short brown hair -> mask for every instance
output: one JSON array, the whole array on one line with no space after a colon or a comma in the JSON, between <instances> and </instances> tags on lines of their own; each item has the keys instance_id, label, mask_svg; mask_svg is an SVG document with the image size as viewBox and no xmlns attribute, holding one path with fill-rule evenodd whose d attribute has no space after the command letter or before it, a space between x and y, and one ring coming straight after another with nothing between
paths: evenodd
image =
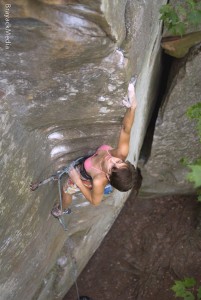
<instances>
[{"instance_id":1,"label":"short brown hair","mask_svg":"<svg viewBox=\"0 0 201 300\"><path fill-rule=\"evenodd\" d=\"M110 184L115 188L120 191L124 192L129 190L133 188L134 190L138 191L140 188L142 181L142 177L141 172L139 168L135 168L129 161L126 161L125 164L126 164L125 167L118 168L114 167L112 168L112 172L110 176Z\"/></svg>"}]
</instances>

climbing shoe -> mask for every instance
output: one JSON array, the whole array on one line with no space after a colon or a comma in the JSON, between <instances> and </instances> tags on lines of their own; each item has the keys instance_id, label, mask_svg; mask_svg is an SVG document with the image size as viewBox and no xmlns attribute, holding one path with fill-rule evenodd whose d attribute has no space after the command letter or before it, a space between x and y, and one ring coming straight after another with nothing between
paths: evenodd
<instances>
[{"instance_id":1,"label":"climbing shoe","mask_svg":"<svg viewBox=\"0 0 201 300\"><path fill-rule=\"evenodd\" d=\"M72 212L70 208L68 208L62 211L60 208L61 207L57 204L58 205L55 205L51 211L51 214L56 218L58 218L64 214L70 214Z\"/></svg>"}]
</instances>

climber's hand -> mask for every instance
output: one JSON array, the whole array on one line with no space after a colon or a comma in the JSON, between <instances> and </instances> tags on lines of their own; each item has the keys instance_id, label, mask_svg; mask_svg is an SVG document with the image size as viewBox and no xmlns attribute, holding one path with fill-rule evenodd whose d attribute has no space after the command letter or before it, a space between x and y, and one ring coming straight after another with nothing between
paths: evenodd
<instances>
[{"instance_id":1,"label":"climber's hand","mask_svg":"<svg viewBox=\"0 0 201 300\"><path fill-rule=\"evenodd\" d=\"M71 167L69 171L69 175L73 182L74 182L77 186L81 181L79 174L74 167Z\"/></svg>"},{"instance_id":2,"label":"climber's hand","mask_svg":"<svg viewBox=\"0 0 201 300\"><path fill-rule=\"evenodd\" d=\"M128 95L123 101L123 105L127 107L127 108L131 108L131 107L135 109L137 105L135 93L135 88L136 78L133 78L130 82L128 86Z\"/></svg>"}]
</instances>

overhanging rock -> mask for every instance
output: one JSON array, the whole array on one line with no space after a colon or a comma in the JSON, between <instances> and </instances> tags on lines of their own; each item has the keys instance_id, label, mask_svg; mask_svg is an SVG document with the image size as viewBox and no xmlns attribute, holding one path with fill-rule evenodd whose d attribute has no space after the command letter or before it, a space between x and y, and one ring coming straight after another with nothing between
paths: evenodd
<instances>
[{"instance_id":1,"label":"overhanging rock","mask_svg":"<svg viewBox=\"0 0 201 300\"><path fill-rule=\"evenodd\" d=\"M5 1L1 1L1 54L0 58L1 64L0 90L2 117L1 170L2 174L0 186L2 240L1 245L1 296L4 300L17 299L61 299L72 283L71 269L72 265L66 244L69 237L74 246L74 255L78 261L78 274L97 248L118 214L128 194L115 192L98 207L92 207L79 195L74 199L73 212L68 218L69 232L64 232L58 222L50 216L51 207L58 198L56 185L44 186L32 194L29 190L30 182L47 176L73 159L93 150L102 143L109 143L112 147L116 145L122 117L125 111L120 104L126 93L128 82L133 73L139 75L137 90L139 101L133 133L129 158L137 163L141 146L154 101L157 87L151 83L158 77L160 66L160 35L161 25L158 20L159 8L163 1L156 0L151 2L135 1L56 1L49 1L10 1L11 46L8 50L4 48L4 38L5 34L4 21Z\"/></svg>"}]
</instances>

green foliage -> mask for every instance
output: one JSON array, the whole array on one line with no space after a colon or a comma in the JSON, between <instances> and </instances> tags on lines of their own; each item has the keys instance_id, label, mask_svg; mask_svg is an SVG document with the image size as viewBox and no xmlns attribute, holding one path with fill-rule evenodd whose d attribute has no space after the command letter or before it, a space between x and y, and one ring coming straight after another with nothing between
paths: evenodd
<instances>
[{"instance_id":1,"label":"green foliage","mask_svg":"<svg viewBox=\"0 0 201 300\"><path fill-rule=\"evenodd\" d=\"M196 299L201 300L201 287L200 287L196 290L195 285L196 287L196 280L193 278L185 278L184 280L176 281L175 282L175 283L171 288L172 291L174 291L176 297L179 297L184 299L185 300L194 300ZM196 297L197 295L197 299Z\"/></svg>"},{"instance_id":2,"label":"green foliage","mask_svg":"<svg viewBox=\"0 0 201 300\"><path fill-rule=\"evenodd\" d=\"M164 5L160 8L160 14L161 14L160 18L164 23L164 25L170 33L174 35L178 35L182 36L190 25L196 28L200 23L201 25L201 3L200 1L192 0L184 0L182 4L178 4L174 6L172 4L168 4Z\"/></svg>"},{"instance_id":3,"label":"green foliage","mask_svg":"<svg viewBox=\"0 0 201 300\"><path fill-rule=\"evenodd\" d=\"M187 112L187 116L191 119L192 119L196 120L197 124L196 126L200 140L201 143L201 102L198 103L188 108Z\"/></svg>"},{"instance_id":4,"label":"green foliage","mask_svg":"<svg viewBox=\"0 0 201 300\"><path fill-rule=\"evenodd\" d=\"M201 202L201 191L199 191L197 200L200 202Z\"/></svg>"},{"instance_id":5,"label":"green foliage","mask_svg":"<svg viewBox=\"0 0 201 300\"><path fill-rule=\"evenodd\" d=\"M198 159L194 162L195 163L189 164L186 159L182 159L181 162L190 169L189 173L187 175L187 180L193 183L195 188L198 189L198 201L201 202L201 158L199 159ZM196 121L196 126L200 140L201 143L201 102L198 103L189 107L186 113L189 118Z\"/></svg>"},{"instance_id":6,"label":"green foliage","mask_svg":"<svg viewBox=\"0 0 201 300\"><path fill-rule=\"evenodd\" d=\"M192 170L188 173L187 177L187 181L188 180L193 183L194 183L194 187L197 188L201 186L201 164L195 163L196 164L191 164L187 166Z\"/></svg>"},{"instance_id":7,"label":"green foliage","mask_svg":"<svg viewBox=\"0 0 201 300\"><path fill-rule=\"evenodd\" d=\"M181 164L186 167L189 165L189 162L187 158L181 158L180 161Z\"/></svg>"},{"instance_id":8,"label":"green foliage","mask_svg":"<svg viewBox=\"0 0 201 300\"><path fill-rule=\"evenodd\" d=\"M197 296L198 300L201 300L201 287L199 287L198 290Z\"/></svg>"}]
</instances>

